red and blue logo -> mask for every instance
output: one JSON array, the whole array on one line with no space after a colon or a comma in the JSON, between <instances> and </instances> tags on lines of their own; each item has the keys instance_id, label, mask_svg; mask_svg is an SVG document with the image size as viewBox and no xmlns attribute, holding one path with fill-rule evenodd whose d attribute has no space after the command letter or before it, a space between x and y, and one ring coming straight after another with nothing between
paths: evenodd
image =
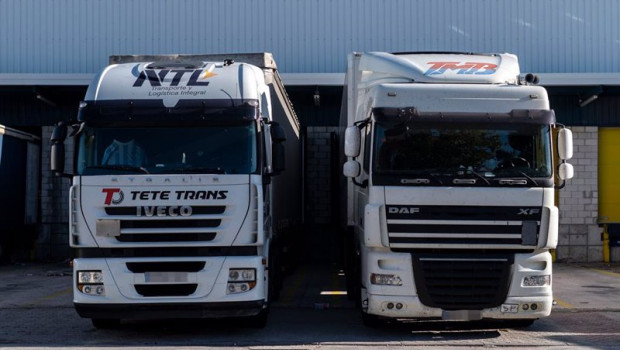
<instances>
[{"instance_id":1,"label":"red and blue logo","mask_svg":"<svg viewBox=\"0 0 620 350\"><path fill-rule=\"evenodd\" d=\"M469 62L447 61L445 62L427 62L430 66L424 75L428 76L435 75L440 75L450 71L456 71L456 74L471 75L490 75L497 72L497 66L496 64L481 62Z\"/></svg>"}]
</instances>

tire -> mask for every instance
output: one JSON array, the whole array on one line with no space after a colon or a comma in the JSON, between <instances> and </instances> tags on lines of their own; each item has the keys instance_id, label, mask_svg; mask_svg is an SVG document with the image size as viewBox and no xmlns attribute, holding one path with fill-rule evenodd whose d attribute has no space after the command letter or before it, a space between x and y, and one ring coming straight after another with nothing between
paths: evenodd
<instances>
[{"instance_id":1,"label":"tire","mask_svg":"<svg viewBox=\"0 0 620 350\"><path fill-rule=\"evenodd\" d=\"M532 325L537 319L517 319L515 320L511 320L507 321L510 328L526 328Z\"/></svg>"},{"instance_id":2,"label":"tire","mask_svg":"<svg viewBox=\"0 0 620 350\"><path fill-rule=\"evenodd\" d=\"M98 329L114 329L119 327L120 325L120 319L101 319L93 318L95 319L91 319L93 326Z\"/></svg>"},{"instance_id":3,"label":"tire","mask_svg":"<svg viewBox=\"0 0 620 350\"><path fill-rule=\"evenodd\" d=\"M269 277L268 281L269 285L268 289L269 293L268 297L271 303L279 300L282 287L282 269L279 258L280 254L280 246L275 242L272 248L272 252L270 257L269 268Z\"/></svg>"},{"instance_id":4,"label":"tire","mask_svg":"<svg viewBox=\"0 0 620 350\"><path fill-rule=\"evenodd\" d=\"M380 328L384 326L385 324L383 320L378 316L370 314L367 313L362 311L361 314L362 318L362 322L366 327L371 328Z\"/></svg>"},{"instance_id":5,"label":"tire","mask_svg":"<svg viewBox=\"0 0 620 350\"><path fill-rule=\"evenodd\" d=\"M260 329L265 328L268 320L269 308L265 309L263 309L260 313L254 316L246 317L243 320L243 325L247 327L252 328Z\"/></svg>"}]
</instances>

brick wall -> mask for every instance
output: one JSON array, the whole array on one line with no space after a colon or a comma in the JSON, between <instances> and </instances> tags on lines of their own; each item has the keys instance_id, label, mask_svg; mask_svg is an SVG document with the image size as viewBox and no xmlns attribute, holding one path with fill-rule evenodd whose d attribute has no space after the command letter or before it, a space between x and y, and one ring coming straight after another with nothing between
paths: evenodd
<instances>
[{"instance_id":1,"label":"brick wall","mask_svg":"<svg viewBox=\"0 0 620 350\"><path fill-rule=\"evenodd\" d=\"M560 224L557 256L558 261L603 262L601 234L602 230L597 224L598 212L598 127L580 127L576 126L571 128L574 138L574 157L570 161L575 167L575 177L567 182L566 187L560 191Z\"/></svg>"},{"instance_id":2,"label":"brick wall","mask_svg":"<svg viewBox=\"0 0 620 350\"><path fill-rule=\"evenodd\" d=\"M68 211L70 179L55 176L49 169L50 151L51 147L49 141L52 131L54 127L47 126L42 127L41 164L41 223L39 231L39 235L35 245L35 252L37 260L62 260L70 257L71 251L69 247L68 230ZM65 143L66 153L66 168L68 172L72 169L73 157L73 139L69 138Z\"/></svg>"},{"instance_id":3,"label":"brick wall","mask_svg":"<svg viewBox=\"0 0 620 350\"><path fill-rule=\"evenodd\" d=\"M337 127L307 127L305 172L306 180L306 223L312 225L330 224L332 220L332 211L338 211L337 207L338 203L332 203L332 196L331 189L332 185L331 172L331 135L339 130Z\"/></svg>"}]
</instances>

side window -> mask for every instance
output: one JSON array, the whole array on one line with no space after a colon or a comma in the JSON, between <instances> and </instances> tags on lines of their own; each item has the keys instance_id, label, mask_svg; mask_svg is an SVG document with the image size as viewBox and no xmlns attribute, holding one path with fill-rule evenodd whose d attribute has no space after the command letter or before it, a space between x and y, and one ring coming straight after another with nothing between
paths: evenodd
<instances>
[{"instance_id":1,"label":"side window","mask_svg":"<svg viewBox=\"0 0 620 350\"><path fill-rule=\"evenodd\" d=\"M367 174L369 173L370 157L371 142L372 136L370 124L368 124L362 131L364 139L363 154L364 159L363 160L363 169Z\"/></svg>"},{"instance_id":2,"label":"side window","mask_svg":"<svg viewBox=\"0 0 620 350\"><path fill-rule=\"evenodd\" d=\"M262 93L261 96L261 101L260 108L261 118L265 119L266 118L268 119L270 115L269 97L265 94L267 93Z\"/></svg>"}]
</instances>

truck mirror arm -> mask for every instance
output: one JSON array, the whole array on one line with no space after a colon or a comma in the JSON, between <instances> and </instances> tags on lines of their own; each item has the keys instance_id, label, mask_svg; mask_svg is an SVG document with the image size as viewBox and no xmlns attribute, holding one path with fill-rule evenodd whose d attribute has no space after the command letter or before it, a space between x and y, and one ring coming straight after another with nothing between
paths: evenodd
<instances>
[{"instance_id":1,"label":"truck mirror arm","mask_svg":"<svg viewBox=\"0 0 620 350\"><path fill-rule=\"evenodd\" d=\"M362 188L367 188L368 186L368 179L363 180L362 182L358 182L355 178L352 178L353 185L354 184Z\"/></svg>"}]
</instances>

